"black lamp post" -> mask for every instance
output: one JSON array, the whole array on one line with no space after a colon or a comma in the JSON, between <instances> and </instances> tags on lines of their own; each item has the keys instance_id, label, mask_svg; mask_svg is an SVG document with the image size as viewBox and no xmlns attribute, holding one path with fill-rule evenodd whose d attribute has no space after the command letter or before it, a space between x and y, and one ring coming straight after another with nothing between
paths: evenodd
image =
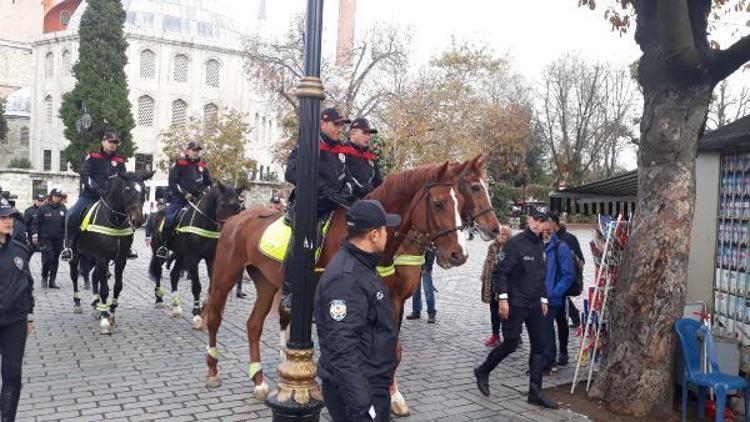
<instances>
[{"instance_id":1,"label":"black lamp post","mask_svg":"<svg viewBox=\"0 0 750 422\"><path fill-rule=\"evenodd\" d=\"M76 122L76 129L79 134L82 134L86 132L90 129L92 122L92 118L88 112L85 103L81 102L81 115Z\"/></svg>"},{"instance_id":2,"label":"black lamp post","mask_svg":"<svg viewBox=\"0 0 750 422\"><path fill-rule=\"evenodd\" d=\"M289 340L287 344L286 360L278 366L279 386L270 393L266 403L272 408L274 422L299 421L318 421L323 402L320 388L315 380L316 366L313 357L314 349L311 335L313 299L315 283L314 268L315 260L317 213L317 185L319 158L320 118L320 103L324 96L320 75L321 40L323 0L307 0L307 9L305 43L305 77L301 80L296 92L300 105L300 131L297 170L295 225L293 252L287 265L287 271L292 271L294 282L292 298L292 315Z\"/></svg>"}]
</instances>

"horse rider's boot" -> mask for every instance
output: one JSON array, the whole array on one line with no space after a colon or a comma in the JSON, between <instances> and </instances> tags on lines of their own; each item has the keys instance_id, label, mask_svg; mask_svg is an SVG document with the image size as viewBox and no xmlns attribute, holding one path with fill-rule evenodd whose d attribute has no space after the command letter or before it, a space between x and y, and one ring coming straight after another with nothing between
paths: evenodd
<instances>
[{"instance_id":1,"label":"horse rider's boot","mask_svg":"<svg viewBox=\"0 0 750 422\"><path fill-rule=\"evenodd\" d=\"M292 310L292 291L293 287L292 272L289 266L291 262L293 253L294 233L290 238L284 262L284 276L281 300L279 307L280 311L290 315Z\"/></svg>"},{"instance_id":2,"label":"horse rider's boot","mask_svg":"<svg viewBox=\"0 0 750 422\"><path fill-rule=\"evenodd\" d=\"M543 354L534 354L530 361L530 381L528 397L528 403L538 405L550 409L557 409L558 405L545 396L542 389L543 370L544 372L543 364L544 358Z\"/></svg>"},{"instance_id":3,"label":"horse rider's boot","mask_svg":"<svg viewBox=\"0 0 750 422\"><path fill-rule=\"evenodd\" d=\"M47 286L51 289L60 289L60 286L56 284L56 281L54 276L50 276L50 278Z\"/></svg>"},{"instance_id":4,"label":"horse rider's boot","mask_svg":"<svg viewBox=\"0 0 750 422\"><path fill-rule=\"evenodd\" d=\"M171 238L172 228L170 227L164 227L162 234L162 243L156 251L155 256L160 259L167 260L169 256L169 251L167 247Z\"/></svg>"},{"instance_id":5,"label":"horse rider's boot","mask_svg":"<svg viewBox=\"0 0 750 422\"><path fill-rule=\"evenodd\" d=\"M248 295L247 294L243 292L243 290L242 286L243 282L241 278L237 283L236 288L236 297L240 298L244 298Z\"/></svg>"}]
</instances>

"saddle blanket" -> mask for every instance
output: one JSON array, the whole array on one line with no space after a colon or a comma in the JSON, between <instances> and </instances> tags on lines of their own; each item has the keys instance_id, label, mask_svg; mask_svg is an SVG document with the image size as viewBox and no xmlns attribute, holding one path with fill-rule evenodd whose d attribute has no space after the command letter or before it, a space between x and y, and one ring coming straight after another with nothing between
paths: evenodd
<instances>
[{"instance_id":1,"label":"saddle blanket","mask_svg":"<svg viewBox=\"0 0 750 422\"><path fill-rule=\"evenodd\" d=\"M266 228L259 242L258 249L266 256L280 263L284 261L285 256L292 233L291 227L285 224L283 215ZM326 219L323 225L320 238L322 239L316 251L315 256L316 262L320 255L321 247L324 243L325 238L328 232L332 218L332 213Z\"/></svg>"}]
</instances>

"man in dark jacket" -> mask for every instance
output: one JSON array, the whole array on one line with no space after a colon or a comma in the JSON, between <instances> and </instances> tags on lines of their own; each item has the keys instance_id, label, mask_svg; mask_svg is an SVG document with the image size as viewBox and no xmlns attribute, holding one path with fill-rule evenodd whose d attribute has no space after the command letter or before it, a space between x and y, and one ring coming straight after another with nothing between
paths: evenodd
<instances>
[{"instance_id":1,"label":"man in dark jacket","mask_svg":"<svg viewBox=\"0 0 750 422\"><path fill-rule=\"evenodd\" d=\"M162 234L162 244L156 252L157 258L167 259L169 245L173 234L175 219L179 211L187 205L187 201L199 200L205 190L211 187L213 183L208 166L201 158L202 146L196 142L190 141L186 147L183 159L178 160L173 166L169 174L169 187L171 195L169 207L167 208L164 228Z\"/></svg>"},{"instance_id":2,"label":"man in dark jacket","mask_svg":"<svg viewBox=\"0 0 750 422\"><path fill-rule=\"evenodd\" d=\"M334 422L390 421L390 400L389 387L397 365L396 356L397 331L386 286L375 270L385 249L387 234L386 226L393 227L400 225L400 216L387 214L378 201L364 200L355 203L347 213L348 238L328 265L317 286L314 301L314 311L320 347L319 370L325 404Z\"/></svg>"},{"instance_id":3,"label":"man in dark jacket","mask_svg":"<svg viewBox=\"0 0 750 422\"><path fill-rule=\"evenodd\" d=\"M120 142L118 136L115 132L109 131L103 135L99 151L87 154L80 167L80 195L77 201L68 211L65 241L65 247L61 255L62 261L68 261L72 259L72 249L80 234L80 226L84 211L91 205L106 195L107 183L108 179L126 171L125 160L116 153Z\"/></svg>"},{"instance_id":4,"label":"man in dark jacket","mask_svg":"<svg viewBox=\"0 0 750 422\"><path fill-rule=\"evenodd\" d=\"M370 151L369 145L371 134L378 134L377 130L371 127L367 119L360 117L354 120L350 126L347 156L347 167L352 184L355 196L360 199L365 197L382 183L382 178L379 167L377 155Z\"/></svg>"},{"instance_id":5,"label":"man in dark jacket","mask_svg":"<svg viewBox=\"0 0 750 422\"><path fill-rule=\"evenodd\" d=\"M352 122L342 116L336 108L329 108L322 111L320 124L321 136L319 143L319 155L317 213L319 221L339 207L344 206L349 206L353 200L353 188L347 178L347 156L340 141L344 125ZM285 271L284 282L280 307L282 312L291 313L291 292L293 284L289 271ZM291 153L288 159L285 174L285 180L296 187L297 181L297 165L298 145ZM294 221L295 194L293 190L289 198L287 220L291 225ZM289 262L292 252L293 240L290 241L284 262Z\"/></svg>"},{"instance_id":6,"label":"man in dark jacket","mask_svg":"<svg viewBox=\"0 0 750 422\"><path fill-rule=\"evenodd\" d=\"M33 222L34 217L35 217L39 210L45 203L46 198L45 195L39 194L34 198L32 205L24 211L24 222L27 227L31 227Z\"/></svg>"},{"instance_id":7,"label":"man in dark jacket","mask_svg":"<svg viewBox=\"0 0 750 422\"><path fill-rule=\"evenodd\" d=\"M566 243L581 263L585 265L585 259L577 237L568 231L566 226L560 223L559 214L555 213L550 213L550 220L553 225L552 230L560 240ZM568 317L572 321L572 325L574 328L580 326L580 312L575 305L570 297L567 297L567 307L562 307L560 311L564 313L564 316L555 318L564 318L567 324ZM567 364L567 360L565 363L561 363L561 365Z\"/></svg>"},{"instance_id":8,"label":"man in dark jacket","mask_svg":"<svg viewBox=\"0 0 750 422\"><path fill-rule=\"evenodd\" d=\"M14 421L21 391L22 381L22 365L27 335L33 330L33 320L32 316L34 304L33 294L33 280L30 274L28 265L30 254L26 246L12 237L16 211L5 198L0 198L0 293L0 353L0 366L2 366L0 400L0 420L5 421Z\"/></svg>"},{"instance_id":9,"label":"man in dark jacket","mask_svg":"<svg viewBox=\"0 0 750 422\"><path fill-rule=\"evenodd\" d=\"M545 344L545 317L548 311L548 302L545 282L546 272L544 244L540 235L548 218L545 212L534 210L528 221L528 225L526 229L509 240L503 251L498 255L492 278L493 282L493 290L499 302L499 312L503 321L503 330L504 342L490 352L485 362L474 370L478 388L482 394L489 397L489 374L504 358L516 350L521 340L522 325L525 325L529 335L531 346L529 362L530 380L528 402L548 408L557 408L557 405L545 397L542 391L542 385Z\"/></svg>"},{"instance_id":10,"label":"man in dark jacket","mask_svg":"<svg viewBox=\"0 0 750 422\"><path fill-rule=\"evenodd\" d=\"M62 196L62 192L58 189L53 189L50 194L49 199L49 203L41 207L32 224L31 232L32 234L32 243L40 248L42 255L42 288L60 289L56 283L56 279L59 262L59 258L63 245L63 241L65 234L65 222L67 210L61 202Z\"/></svg>"}]
</instances>

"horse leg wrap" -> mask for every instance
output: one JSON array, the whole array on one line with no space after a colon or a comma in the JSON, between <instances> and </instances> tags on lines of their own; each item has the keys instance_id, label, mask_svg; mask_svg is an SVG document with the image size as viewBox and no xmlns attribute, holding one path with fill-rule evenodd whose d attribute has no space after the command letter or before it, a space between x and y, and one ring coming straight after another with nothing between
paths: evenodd
<instances>
[{"instance_id":1,"label":"horse leg wrap","mask_svg":"<svg viewBox=\"0 0 750 422\"><path fill-rule=\"evenodd\" d=\"M174 306L178 306L181 304L181 300L179 295L173 295L171 299L171 305Z\"/></svg>"},{"instance_id":2,"label":"horse leg wrap","mask_svg":"<svg viewBox=\"0 0 750 422\"><path fill-rule=\"evenodd\" d=\"M219 360L220 352L218 348L216 347L207 346L207 354L214 359L218 361Z\"/></svg>"},{"instance_id":3,"label":"horse leg wrap","mask_svg":"<svg viewBox=\"0 0 750 422\"><path fill-rule=\"evenodd\" d=\"M74 300L79 301L81 300L81 293L79 292L74 292Z\"/></svg>"},{"instance_id":4,"label":"horse leg wrap","mask_svg":"<svg viewBox=\"0 0 750 422\"><path fill-rule=\"evenodd\" d=\"M109 311L109 305L108 305L105 303L98 303L96 306L98 312L105 313Z\"/></svg>"},{"instance_id":5,"label":"horse leg wrap","mask_svg":"<svg viewBox=\"0 0 750 422\"><path fill-rule=\"evenodd\" d=\"M155 294L157 298L162 298L165 294L165 292L163 288L162 287L158 287L156 288L155 289Z\"/></svg>"},{"instance_id":6,"label":"horse leg wrap","mask_svg":"<svg viewBox=\"0 0 750 422\"><path fill-rule=\"evenodd\" d=\"M248 375L251 380L252 380L257 373L262 371L262 366L260 362L253 362L249 364L248 369Z\"/></svg>"}]
</instances>

